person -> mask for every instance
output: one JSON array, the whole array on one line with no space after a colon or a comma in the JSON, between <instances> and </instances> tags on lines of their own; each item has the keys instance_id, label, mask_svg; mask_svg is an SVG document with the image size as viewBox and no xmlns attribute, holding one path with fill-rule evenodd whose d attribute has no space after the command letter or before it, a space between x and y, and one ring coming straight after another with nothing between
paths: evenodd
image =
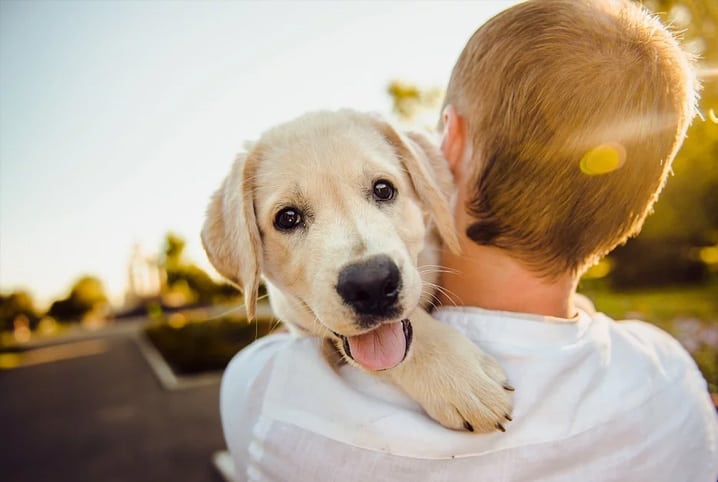
<instances>
[{"instance_id":1,"label":"person","mask_svg":"<svg viewBox=\"0 0 718 482\"><path fill-rule=\"evenodd\" d=\"M227 368L221 387L221 411L224 434L240 480L309 481L466 481L715 481L718 475L718 422L705 382L692 359L676 340L653 326L637 321L615 322L574 297L579 277L588 267L639 230L663 185L695 110L697 84L689 58L665 28L637 4L629 1L530 0L505 10L478 29L460 55L448 85L441 125L442 151L457 181L455 216L463 251L460 257L447 251L443 254L445 303L433 315L462 332L499 361L515 388L513 420L505 432L480 435L447 430L423 415L417 405L392 386L348 366L336 372L323 360L317 340L284 334L265 337L239 353Z\"/></svg>"}]
</instances>

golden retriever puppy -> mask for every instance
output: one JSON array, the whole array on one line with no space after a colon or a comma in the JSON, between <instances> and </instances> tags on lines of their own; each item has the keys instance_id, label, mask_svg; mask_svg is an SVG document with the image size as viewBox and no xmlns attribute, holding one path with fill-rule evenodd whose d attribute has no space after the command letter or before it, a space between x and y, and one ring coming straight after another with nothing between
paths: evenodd
<instances>
[{"instance_id":1,"label":"golden retriever puppy","mask_svg":"<svg viewBox=\"0 0 718 482\"><path fill-rule=\"evenodd\" d=\"M455 329L437 322L420 307L428 304L436 280L439 242L459 250L447 195L452 191L452 177L438 150L420 135L401 133L376 116L344 110L311 113L269 130L246 153L240 154L209 206L201 238L209 258L219 272L242 289L249 318L253 318L260 275L265 280L274 314L295 331L332 340L337 350L350 364L391 380L418 402L432 418L449 428L481 432L503 430L511 410L511 389L499 365Z\"/></svg>"}]
</instances>

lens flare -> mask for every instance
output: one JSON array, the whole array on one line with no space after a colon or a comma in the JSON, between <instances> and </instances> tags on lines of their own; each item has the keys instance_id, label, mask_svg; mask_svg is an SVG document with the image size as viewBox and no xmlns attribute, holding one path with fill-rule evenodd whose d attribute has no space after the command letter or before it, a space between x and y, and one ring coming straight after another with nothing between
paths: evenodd
<instances>
[{"instance_id":1,"label":"lens flare","mask_svg":"<svg viewBox=\"0 0 718 482\"><path fill-rule=\"evenodd\" d=\"M601 144L591 149L584 154L580 162L580 168L583 173L587 175L602 175L617 170L624 164L626 156L625 148L619 144Z\"/></svg>"}]
</instances>

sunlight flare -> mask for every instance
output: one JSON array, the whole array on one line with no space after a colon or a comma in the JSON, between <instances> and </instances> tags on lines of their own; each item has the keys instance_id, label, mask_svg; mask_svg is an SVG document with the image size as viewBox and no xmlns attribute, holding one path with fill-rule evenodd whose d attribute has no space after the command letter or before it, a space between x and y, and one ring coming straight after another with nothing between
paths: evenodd
<instances>
[{"instance_id":1,"label":"sunlight flare","mask_svg":"<svg viewBox=\"0 0 718 482\"><path fill-rule=\"evenodd\" d=\"M602 175L617 170L624 164L626 156L626 149L620 144L613 143L609 144L601 144L587 151L581 159L580 164L580 168L583 173L587 175Z\"/></svg>"}]
</instances>

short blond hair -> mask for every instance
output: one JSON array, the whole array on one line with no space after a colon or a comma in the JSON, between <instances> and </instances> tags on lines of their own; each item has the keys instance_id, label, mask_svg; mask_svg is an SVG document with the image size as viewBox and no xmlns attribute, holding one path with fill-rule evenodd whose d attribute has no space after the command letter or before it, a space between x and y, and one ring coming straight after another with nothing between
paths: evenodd
<instances>
[{"instance_id":1,"label":"short blond hair","mask_svg":"<svg viewBox=\"0 0 718 482\"><path fill-rule=\"evenodd\" d=\"M695 111L697 85L691 60L668 30L637 3L627 1L535 0L519 4L493 17L472 36L457 61L447 89L445 105L452 104L467 123L468 142L472 149L471 181L474 188L466 207L474 222L467 228L467 235L477 243L506 249L536 272L551 277L567 272L580 272L628 238L637 233L662 188ZM599 161L607 155L609 167ZM598 158L598 167L589 165Z\"/></svg>"}]
</instances>

